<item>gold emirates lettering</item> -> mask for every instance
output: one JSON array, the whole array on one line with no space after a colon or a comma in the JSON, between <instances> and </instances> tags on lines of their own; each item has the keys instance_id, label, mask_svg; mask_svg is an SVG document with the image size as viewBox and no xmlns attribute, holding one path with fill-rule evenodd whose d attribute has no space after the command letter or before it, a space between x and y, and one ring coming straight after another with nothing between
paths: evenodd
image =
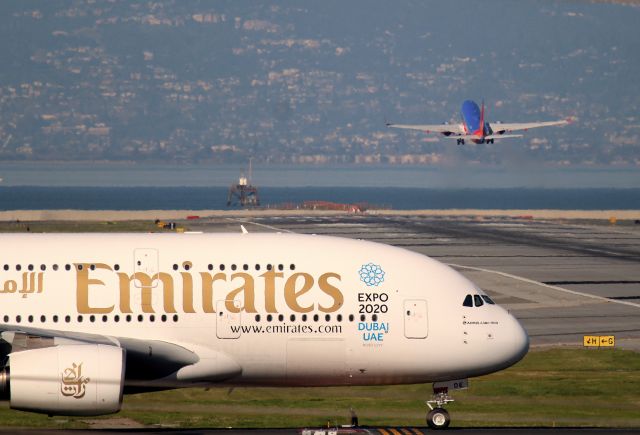
<instances>
[{"instance_id":1,"label":"gold emirates lettering","mask_svg":"<svg viewBox=\"0 0 640 435\"><path fill-rule=\"evenodd\" d=\"M272 270L255 277L248 273L239 272L228 275L221 272L216 273L200 272L201 286L201 294L194 294L194 276L188 272L180 272L182 295L182 313L195 313L195 297L201 296L201 305L203 313L215 313L215 301L224 300L226 309L231 312L257 313L256 304L256 296L264 296L264 310L269 313L278 313L277 298L277 288L282 291L287 308L295 312L306 313L317 309L326 313L336 312L343 304L344 300L343 294L337 286L342 278L339 274L330 272L320 275L316 281L311 274L300 272L295 273L285 278L284 273ZM160 286L163 297L163 313L176 313L174 277L170 273L161 272L154 275L138 272L130 275L123 272L115 272L109 265L101 263L76 263L76 298L78 314L99 314L112 313L117 305L97 306L90 303L90 293L104 291L105 282L89 275L101 271L114 272L118 282L118 305L120 313L132 313L132 294L140 291L140 307L143 313L155 313L153 306L153 289ZM331 299L332 303L329 307L313 302L302 303L301 298L316 288ZM241 297L244 305L239 308L233 305L233 300Z\"/></svg>"}]
</instances>

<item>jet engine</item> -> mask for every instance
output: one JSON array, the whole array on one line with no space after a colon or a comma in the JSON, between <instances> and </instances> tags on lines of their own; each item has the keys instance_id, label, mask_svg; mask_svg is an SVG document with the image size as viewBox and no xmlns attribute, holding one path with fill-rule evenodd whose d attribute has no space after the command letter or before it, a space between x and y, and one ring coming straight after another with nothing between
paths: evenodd
<instances>
[{"instance_id":1,"label":"jet engine","mask_svg":"<svg viewBox=\"0 0 640 435\"><path fill-rule=\"evenodd\" d=\"M453 134L453 132L447 131L441 133L443 134L443 135L447 137ZM445 125L449 125L449 122L446 121L441 124Z\"/></svg>"},{"instance_id":2,"label":"jet engine","mask_svg":"<svg viewBox=\"0 0 640 435\"><path fill-rule=\"evenodd\" d=\"M0 396L10 399L10 408L53 415L70 415L91 416L115 413L121 409L124 382L125 350L116 346L92 344L74 344L48 347L15 352L9 354L9 364L0 373Z\"/></svg>"}]
</instances>

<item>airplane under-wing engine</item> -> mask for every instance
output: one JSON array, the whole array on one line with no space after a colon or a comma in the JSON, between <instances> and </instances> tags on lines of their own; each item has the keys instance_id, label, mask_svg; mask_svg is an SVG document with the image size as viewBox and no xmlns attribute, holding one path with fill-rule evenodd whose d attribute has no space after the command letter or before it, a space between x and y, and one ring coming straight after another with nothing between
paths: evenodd
<instances>
[{"instance_id":1,"label":"airplane under-wing engine","mask_svg":"<svg viewBox=\"0 0 640 435\"><path fill-rule=\"evenodd\" d=\"M9 367L0 372L0 393L9 397L11 408L54 415L72 415L91 416L108 414L118 412L121 406L124 380L125 350L116 346L93 344L73 344L48 347L10 353L9 358Z\"/></svg>"}]
</instances>

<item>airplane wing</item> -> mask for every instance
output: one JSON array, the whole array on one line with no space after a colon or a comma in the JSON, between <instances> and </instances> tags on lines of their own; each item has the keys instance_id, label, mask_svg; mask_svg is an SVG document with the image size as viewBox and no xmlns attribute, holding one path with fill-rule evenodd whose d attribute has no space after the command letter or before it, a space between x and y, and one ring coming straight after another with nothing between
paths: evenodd
<instances>
[{"instance_id":1,"label":"airplane wing","mask_svg":"<svg viewBox=\"0 0 640 435\"><path fill-rule=\"evenodd\" d=\"M554 126L566 125L571 122L570 118L565 120L551 121L542 122L520 123L489 123L494 135L499 135L496 138L506 132L525 130L525 131L530 129L543 127Z\"/></svg>"},{"instance_id":2,"label":"airplane wing","mask_svg":"<svg viewBox=\"0 0 640 435\"><path fill-rule=\"evenodd\" d=\"M170 376L181 370L194 371L200 370L204 362L207 366L212 357L217 358L218 368L227 365L226 373L206 373L208 379L221 380L232 377L238 374L234 362L223 361L224 355L200 355L184 346L164 341L151 339L147 340L122 337L114 337L96 334L62 331L18 325L1 324L0 331L2 340L10 344L13 352L41 347L60 346L67 344L94 344L109 345L126 349L126 367L125 378L129 380L160 379Z\"/></svg>"},{"instance_id":3,"label":"airplane wing","mask_svg":"<svg viewBox=\"0 0 640 435\"><path fill-rule=\"evenodd\" d=\"M439 133L443 134L447 136L452 135L459 135L465 133L462 127L458 124L447 124L425 125L414 125L398 124L386 123L387 127L394 128L416 130L422 131L428 133Z\"/></svg>"}]
</instances>

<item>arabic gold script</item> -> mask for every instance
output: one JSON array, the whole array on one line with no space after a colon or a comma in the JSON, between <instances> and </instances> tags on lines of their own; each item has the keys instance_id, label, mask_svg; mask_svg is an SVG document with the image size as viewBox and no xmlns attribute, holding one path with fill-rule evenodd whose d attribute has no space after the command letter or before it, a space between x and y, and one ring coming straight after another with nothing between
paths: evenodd
<instances>
[{"instance_id":1,"label":"arabic gold script","mask_svg":"<svg viewBox=\"0 0 640 435\"><path fill-rule=\"evenodd\" d=\"M2 286L0 286L0 294L7 294L18 293L22 295L22 298L26 298L30 294L43 292L43 272L23 272L20 280L5 280ZM19 290L19 281L21 282L21 287Z\"/></svg>"},{"instance_id":2,"label":"arabic gold script","mask_svg":"<svg viewBox=\"0 0 640 435\"><path fill-rule=\"evenodd\" d=\"M90 378L85 378L82 374L82 363L79 364L73 363L71 367L64 369L61 375L61 392L63 396L72 397L76 399L80 399L85 396L86 390L86 384L90 383Z\"/></svg>"}]
</instances>

